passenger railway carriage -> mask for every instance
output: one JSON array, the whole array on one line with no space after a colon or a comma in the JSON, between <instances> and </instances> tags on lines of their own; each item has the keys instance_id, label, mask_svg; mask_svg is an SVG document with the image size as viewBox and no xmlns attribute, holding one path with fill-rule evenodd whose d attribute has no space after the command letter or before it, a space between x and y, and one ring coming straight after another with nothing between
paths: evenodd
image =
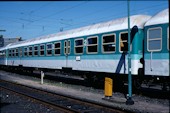
<instances>
[{"instance_id":1,"label":"passenger railway carriage","mask_svg":"<svg viewBox=\"0 0 170 113\"><path fill-rule=\"evenodd\" d=\"M128 74L128 60L127 56L128 46L128 30L127 28L128 24L127 17L119 19L101 23L67 31L57 33L46 36L11 44L5 47L0 49L1 53L1 58L0 62L2 66L6 65L12 67L10 66L18 67L16 66L25 67L31 67L39 69L66 69L84 72L110 73L114 75L124 75ZM146 75L165 76L169 76L169 18L169 13L168 9L167 9L152 17L147 15L135 15L130 17L131 39L131 51L132 75L143 75L142 72L145 72Z\"/></svg>"},{"instance_id":2,"label":"passenger railway carriage","mask_svg":"<svg viewBox=\"0 0 170 113\"><path fill-rule=\"evenodd\" d=\"M170 76L169 73L169 13L168 9L166 10L165 10L152 17L149 21L146 22L145 27L145 37L144 44L147 44L143 47L145 47L144 51L145 51L144 57L145 63L145 75L162 76Z\"/></svg>"}]
</instances>

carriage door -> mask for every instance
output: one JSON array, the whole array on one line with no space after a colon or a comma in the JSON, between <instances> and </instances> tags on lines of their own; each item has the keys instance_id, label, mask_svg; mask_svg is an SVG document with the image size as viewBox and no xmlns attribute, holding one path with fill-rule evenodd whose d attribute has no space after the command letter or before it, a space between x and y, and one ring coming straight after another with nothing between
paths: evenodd
<instances>
[{"instance_id":1,"label":"carriage door","mask_svg":"<svg viewBox=\"0 0 170 113\"><path fill-rule=\"evenodd\" d=\"M64 43L64 53L66 58L66 62L65 66L68 67L68 60L70 52L70 46L71 44L70 40L65 40Z\"/></svg>"}]
</instances>

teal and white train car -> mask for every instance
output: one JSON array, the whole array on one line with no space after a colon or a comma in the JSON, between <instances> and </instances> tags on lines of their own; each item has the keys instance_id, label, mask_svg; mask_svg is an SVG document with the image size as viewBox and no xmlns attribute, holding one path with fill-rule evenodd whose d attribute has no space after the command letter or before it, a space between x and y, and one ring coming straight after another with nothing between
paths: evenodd
<instances>
[{"instance_id":1,"label":"teal and white train car","mask_svg":"<svg viewBox=\"0 0 170 113\"><path fill-rule=\"evenodd\" d=\"M102 72L111 73L128 74L128 62L127 58L128 44L128 22L127 17L119 19L110 21L92 25L72 30L57 33L46 36L28 40L16 43L14 43L9 46L5 48L7 59L5 65L12 66L33 67L37 68L56 69L60 69L67 68L72 70L90 72ZM130 29L137 25L137 31L132 40L131 47L131 59L132 66L131 71L133 75L138 75L139 68L143 68L143 64L140 61L141 58L143 58L143 50L144 28L144 24L152 17L147 15L135 15L130 17Z\"/></svg>"},{"instance_id":2,"label":"teal and white train car","mask_svg":"<svg viewBox=\"0 0 170 113\"><path fill-rule=\"evenodd\" d=\"M145 66L144 64L145 71L145 75L150 75L159 77L163 77L167 76L170 77L169 66L169 45L169 10L167 9L160 12L154 16L148 21L146 22L145 27L145 37L144 44L146 44L144 50L145 51L144 54Z\"/></svg>"}]
</instances>

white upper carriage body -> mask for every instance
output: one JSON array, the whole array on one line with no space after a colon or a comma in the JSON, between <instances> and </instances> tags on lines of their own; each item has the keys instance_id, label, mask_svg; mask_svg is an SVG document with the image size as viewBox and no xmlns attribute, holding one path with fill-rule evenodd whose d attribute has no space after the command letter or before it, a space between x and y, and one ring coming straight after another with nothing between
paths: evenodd
<instances>
[{"instance_id":1,"label":"white upper carriage body","mask_svg":"<svg viewBox=\"0 0 170 113\"><path fill-rule=\"evenodd\" d=\"M84 36L92 35L102 33L114 31L123 30L128 28L128 22L127 17L125 18L123 18L110 21L88 26L75 29L61 32L55 34L51 34L46 36L42 36L37 38L24 41L12 44L9 48L14 48L20 46L25 46L37 44L44 43L48 42L61 40L66 39L79 37ZM136 25L139 27L137 28L141 28L143 29L145 22L151 18L151 16L145 15L135 15L130 17L130 28L131 28Z\"/></svg>"},{"instance_id":2,"label":"white upper carriage body","mask_svg":"<svg viewBox=\"0 0 170 113\"><path fill-rule=\"evenodd\" d=\"M162 11L154 16L146 22L145 26L155 25L158 24L162 24L169 23L169 9L166 9Z\"/></svg>"},{"instance_id":3,"label":"white upper carriage body","mask_svg":"<svg viewBox=\"0 0 170 113\"><path fill-rule=\"evenodd\" d=\"M169 51L167 46L168 46L168 36L169 29L168 31L169 25L168 28L162 27L163 25L168 24L169 24L169 9L165 9L154 16L148 21L146 22L145 26L149 28L148 29L146 32L147 34L148 32L148 30L158 28L161 28L162 31L161 32L161 49L157 51L149 51L147 46L147 51L150 53L145 53L145 75L163 76L170 76L169 73ZM148 47L148 42L149 36L148 34L145 36L148 36L144 38L147 38L147 44L146 44ZM160 52L164 50L162 49L166 49L167 52L166 53ZM158 25L156 27L152 26L154 25ZM159 56L159 58L154 58L157 56ZM165 44L167 44L166 48L165 46L164 43ZM166 35L164 34L168 34L167 35ZM154 37L157 38L159 37ZM166 31L167 33L165 33ZM166 59L165 57L166 55Z\"/></svg>"}]
</instances>

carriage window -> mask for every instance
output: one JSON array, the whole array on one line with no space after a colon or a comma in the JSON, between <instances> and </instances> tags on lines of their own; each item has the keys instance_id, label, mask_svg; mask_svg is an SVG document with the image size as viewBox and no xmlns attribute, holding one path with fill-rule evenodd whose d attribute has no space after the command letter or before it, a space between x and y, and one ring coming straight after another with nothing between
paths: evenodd
<instances>
[{"instance_id":1,"label":"carriage window","mask_svg":"<svg viewBox=\"0 0 170 113\"><path fill-rule=\"evenodd\" d=\"M111 53L115 52L116 41L115 34L111 34L109 35L104 35L102 38L102 49L104 53Z\"/></svg>"},{"instance_id":2,"label":"carriage window","mask_svg":"<svg viewBox=\"0 0 170 113\"><path fill-rule=\"evenodd\" d=\"M15 51L15 55L17 58L19 54L18 53L18 48L16 48Z\"/></svg>"},{"instance_id":3,"label":"carriage window","mask_svg":"<svg viewBox=\"0 0 170 113\"><path fill-rule=\"evenodd\" d=\"M71 46L70 42L71 44L70 40L66 41L64 43L64 53L66 54L70 54L70 44Z\"/></svg>"},{"instance_id":4,"label":"carriage window","mask_svg":"<svg viewBox=\"0 0 170 113\"><path fill-rule=\"evenodd\" d=\"M19 48L19 54L21 58L22 56L22 47Z\"/></svg>"},{"instance_id":5,"label":"carriage window","mask_svg":"<svg viewBox=\"0 0 170 113\"><path fill-rule=\"evenodd\" d=\"M8 50L8 56L11 57L11 50Z\"/></svg>"},{"instance_id":6,"label":"carriage window","mask_svg":"<svg viewBox=\"0 0 170 113\"><path fill-rule=\"evenodd\" d=\"M61 53L60 54L61 47L61 43L60 42L56 42L54 45L54 54L56 55L60 55Z\"/></svg>"},{"instance_id":7,"label":"carriage window","mask_svg":"<svg viewBox=\"0 0 170 113\"><path fill-rule=\"evenodd\" d=\"M75 54L82 54L83 52L83 39L76 39L75 42L75 46L74 44L75 50Z\"/></svg>"},{"instance_id":8,"label":"carriage window","mask_svg":"<svg viewBox=\"0 0 170 113\"><path fill-rule=\"evenodd\" d=\"M32 47L31 45L29 48L29 56L32 56L32 51L33 53Z\"/></svg>"},{"instance_id":9,"label":"carriage window","mask_svg":"<svg viewBox=\"0 0 170 113\"><path fill-rule=\"evenodd\" d=\"M44 56L45 45L44 47L44 45L40 45L40 56Z\"/></svg>"},{"instance_id":10,"label":"carriage window","mask_svg":"<svg viewBox=\"0 0 170 113\"><path fill-rule=\"evenodd\" d=\"M24 56L28 56L28 48L26 46L24 49Z\"/></svg>"},{"instance_id":11,"label":"carriage window","mask_svg":"<svg viewBox=\"0 0 170 113\"><path fill-rule=\"evenodd\" d=\"M28 48L26 46L24 49L24 56L28 56L27 55Z\"/></svg>"},{"instance_id":12,"label":"carriage window","mask_svg":"<svg viewBox=\"0 0 170 113\"><path fill-rule=\"evenodd\" d=\"M15 49L12 49L12 56L15 57Z\"/></svg>"},{"instance_id":13,"label":"carriage window","mask_svg":"<svg viewBox=\"0 0 170 113\"><path fill-rule=\"evenodd\" d=\"M168 50L170 50L169 41L169 26L167 29L167 44L168 42L167 46Z\"/></svg>"},{"instance_id":14,"label":"carriage window","mask_svg":"<svg viewBox=\"0 0 170 113\"><path fill-rule=\"evenodd\" d=\"M148 51L160 51L161 49L161 42L162 38L161 33L162 35L161 31L162 33L161 28L151 28L153 29L149 29L147 33L147 47Z\"/></svg>"},{"instance_id":15,"label":"carriage window","mask_svg":"<svg viewBox=\"0 0 170 113\"><path fill-rule=\"evenodd\" d=\"M34 56L38 56L38 46L34 46Z\"/></svg>"},{"instance_id":16,"label":"carriage window","mask_svg":"<svg viewBox=\"0 0 170 113\"><path fill-rule=\"evenodd\" d=\"M98 41L96 35L95 37L91 37L87 39L87 53L97 53L98 51Z\"/></svg>"},{"instance_id":17,"label":"carriage window","mask_svg":"<svg viewBox=\"0 0 170 113\"><path fill-rule=\"evenodd\" d=\"M49 56L53 55L52 54L52 44L47 44L46 47L46 54Z\"/></svg>"},{"instance_id":18,"label":"carriage window","mask_svg":"<svg viewBox=\"0 0 170 113\"><path fill-rule=\"evenodd\" d=\"M128 33L122 33L121 32L120 36L119 40L120 38L119 43L120 41L119 46L120 52L121 52L125 51L123 52L128 51Z\"/></svg>"}]
</instances>

